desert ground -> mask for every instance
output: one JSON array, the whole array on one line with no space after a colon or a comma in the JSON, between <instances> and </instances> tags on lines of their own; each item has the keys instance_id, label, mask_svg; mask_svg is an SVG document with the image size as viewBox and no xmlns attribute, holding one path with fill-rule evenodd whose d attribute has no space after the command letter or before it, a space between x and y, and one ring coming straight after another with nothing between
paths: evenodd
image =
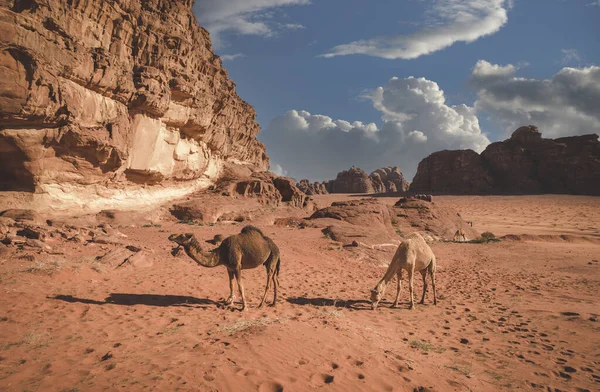
<instances>
[{"instance_id":1,"label":"desert ground","mask_svg":"<svg viewBox=\"0 0 600 392\"><path fill-rule=\"evenodd\" d=\"M383 274L386 266L354 259L350 251L323 235L320 229L257 224L281 249L280 295L276 307L257 308L265 286L264 268L242 271L250 307L246 313L223 308L219 303L228 295L228 277L224 267L200 268L185 253L172 257L168 234L190 232L205 241L217 234L237 234L244 224L186 225L172 221L149 224L121 225L127 244L153 252L155 262L148 268L107 268L95 259L111 250L111 245L48 240L53 252L9 250L0 256L0 389L4 391L283 391L497 391L520 390L559 391L587 391L600 390L600 197L547 195L543 196L438 196L433 202L454 209L479 232L491 231L498 237L508 235L500 242L484 244L435 242L431 245L437 257L438 305L432 305L431 285L424 304L408 311L408 288L405 280L399 308L389 309L395 290L395 283L388 288L385 299L377 311L370 310L369 293ZM353 197L348 195L315 196L319 206ZM419 301L422 285L419 274L415 280L415 298ZM393 204L398 198L382 198L383 202Z\"/></svg>"}]
</instances>

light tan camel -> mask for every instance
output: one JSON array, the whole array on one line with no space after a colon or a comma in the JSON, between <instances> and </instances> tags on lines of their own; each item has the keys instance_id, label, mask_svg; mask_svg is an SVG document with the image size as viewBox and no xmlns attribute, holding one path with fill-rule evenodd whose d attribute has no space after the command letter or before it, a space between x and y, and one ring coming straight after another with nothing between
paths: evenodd
<instances>
[{"instance_id":1,"label":"light tan camel","mask_svg":"<svg viewBox=\"0 0 600 392\"><path fill-rule=\"evenodd\" d=\"M428 272L432 282L434 300L434 304L437 304L436 288L435 280L436 260L434 253L419 233L413 233L406 238L404 242L400 244L384 276L371 292L372 309L375 310L383 297L386 287L396 274L397 278L397 291L395 300L392 306L393 308L397 307L401 289L402 271L405 270L408 272L410 296L410 309L414 309L413 282L413 276L415 271L420 271L423 278L423 292L420 304L424 303L427 287L426 277Z\"/></svg>"},{"instance_id":2,"label":"light tan camel","mask_svg":"<svg viewBox=\"0 0 600 392\"><path fill-rule=\"evenodd\" d=\"M229 278L230 294L225 303L226 307L234 302L234 276L237 281L243 304L241 310L245 310L247 306L241 272L244 269L251 269L265 264L267 275L267 281L265 291L259 307L264 303L269 289L272 282L274 289L274 298L271 306L275 306L277 298L277 289L279 285L278 277L280 268L280 252L276 244L259 229L253 226L247 226L242 229L240 234L234 235L227 238L216 248L208 252L204 252L193 234L172 234L168 239L182 246L187 254L201 266L210 268L223 265L227 268Z\"/></svg>"},{"instance_id":3,"label":"light tan camel","mask_svg":"<svg viewBox=\"0 0 600 392\"><path fill-rule=\"evenodd\" d=\"M466 242L467 240L466 235L463 229L461 228L459 228L455 233L454 237L454 241L457 242Z\"/></svg>"}]
</instances>

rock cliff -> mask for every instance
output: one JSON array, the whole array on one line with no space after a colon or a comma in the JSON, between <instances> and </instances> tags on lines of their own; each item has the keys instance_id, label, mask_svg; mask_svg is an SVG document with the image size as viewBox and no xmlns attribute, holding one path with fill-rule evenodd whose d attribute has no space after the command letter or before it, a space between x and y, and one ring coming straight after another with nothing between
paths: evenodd
<instances>
[{"instance_id":1,"label":"rock cliff","mask_svg":"<svg viewBox=\"0 0 600 392\"><path fill-rule=\"evenodd\" d=\"M91 209L105 208L115 203L124 206L163 201L212 184L219 175L221 164L231 162L247 166L253 171L267 170L269 164L264 147L256 138L259 131L253 107L239 98L219 57L214 54L208 32L199 26L192 12L192 0L89 1L29 0L0 0L0 167L0 190L29 192L29 202L54 208L85 207Z\"/></svg>"},{"instance_id":2,"label":"rock cliff","mask_svg":"<svg viewBox=\"0 0 600 392\"><path fill-rule=\"evenodd\" d=\"M520 194L563 193L593 195L600 195L600 144L597 134L551 139L544 139L535 126L525 126L516 130L509 140L490 144L480 155L470 150L436 152L420 162L417 173L410 187L410 191L461 194Z\"/></svg>"}]
</instances>

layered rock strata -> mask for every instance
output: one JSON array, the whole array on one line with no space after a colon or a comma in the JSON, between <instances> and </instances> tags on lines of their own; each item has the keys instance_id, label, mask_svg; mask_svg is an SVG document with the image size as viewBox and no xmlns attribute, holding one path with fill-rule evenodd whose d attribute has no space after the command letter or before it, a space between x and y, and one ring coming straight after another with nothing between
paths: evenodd
<instances>
[{"instance_id":1,"label":"layered rock strata","mask_svg":"<svg viewBox=\"0 0 600 392\"><path fill-rule=\"evenodd\" d=\"M249 167L253 171L267 170L269 162L264 147L256 138L259 131L254 109L238 97L235 88L220 60L213 52L208 32L198 26L191 9L193 1L145 0L140 1L118 0L112 1L0 0L0 156L0 190L31 193L30 202L38 208L70 208L74 206L96 209L164 201L211 184L219 176L222 162L232 162Z\"/></svg>"}]
</instances>

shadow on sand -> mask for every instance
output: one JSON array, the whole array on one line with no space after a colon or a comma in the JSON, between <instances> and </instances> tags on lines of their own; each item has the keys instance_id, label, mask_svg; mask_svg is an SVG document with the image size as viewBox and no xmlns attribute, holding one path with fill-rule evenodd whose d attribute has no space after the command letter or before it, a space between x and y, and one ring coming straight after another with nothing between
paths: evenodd
<instances>
[{"instance_id":1,"label":"shadow on sand","mask_svg":"<svg viewBox=\"0 0 600 392\"><path fill-rule=\"evenodd\" d=\"M330 307L347 308L355 310L371 310L371 303L366 300L344 300L340 299L320 298L292 297L287 298L287 302L297 305L309 305L326 307Z\"/></svg>"},{"instance_id":2,"label":"shadow on sand","mask_svg":"<svg viewBox=\"0 0 600 392\"><path fill-rule=\"evenodd\" d=\"M49 298L63 301L71 303L80 303L98 305L112 304L129 306L134 305L143 305L164 307L169 306L196 307L219 306L217 302L207 299L188 296L161 295L149 294L135 294L111 293L104 301L100 301L89 299L75 297L68 295L57 295Z\"/></svg>"}]
</instances>

